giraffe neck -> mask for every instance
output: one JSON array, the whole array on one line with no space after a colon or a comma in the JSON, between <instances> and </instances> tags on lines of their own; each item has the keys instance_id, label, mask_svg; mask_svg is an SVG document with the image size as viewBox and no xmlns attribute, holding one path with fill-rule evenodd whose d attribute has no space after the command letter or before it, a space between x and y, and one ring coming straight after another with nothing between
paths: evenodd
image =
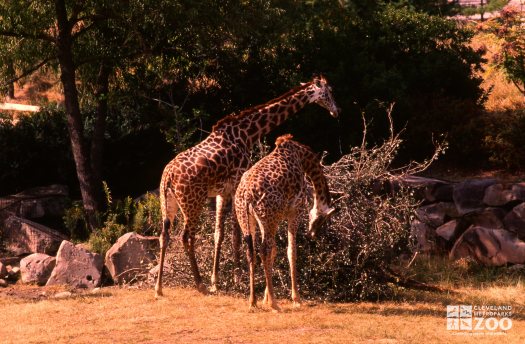
<instances>
[{"instance_id":1,"label":"giraffe neck","mask_svg":"<svg viewBox=\"0 0 525 344\"><path fill-rule=\"evenodd\" d=\"M222 130L232 132L236 136L241 136L244 141L250 146L288 119L292 115L299 111L307 104L315 100L316 92L311 82L291 90L279 97L268 102L243 111L238 114L228 116L217 123L213 130L215 131Z\"/></svg>"},{"instance_id":2,"label":"giraffe neck","mask_svg":"<svg viewBox=\"0 0 525 344\"><path fill-rule=\"evenodd\" d=\"M315 160L306 164L305 168L305 172L308 177L312 183L314 191L314 204L311 210L319 214L324 214L328 212L331 206L331 198L326 178L324 175L322 167L320 163Z\"/></svg>"},{"instance_id":3,"label":"giraffe neck","mask_svg":"<svg viewBox=\"0 0 525 344\"><path fill-rule=\"evenodd\" d=\"M251 142L255 142L269 133L288 119L292 115L296 113L312 100L308 88L303 88L275 102L269 103L258 111L254 112L249 116L250 122L247 129L248 135L248 140Z\"/></svg>"}]
</instances>

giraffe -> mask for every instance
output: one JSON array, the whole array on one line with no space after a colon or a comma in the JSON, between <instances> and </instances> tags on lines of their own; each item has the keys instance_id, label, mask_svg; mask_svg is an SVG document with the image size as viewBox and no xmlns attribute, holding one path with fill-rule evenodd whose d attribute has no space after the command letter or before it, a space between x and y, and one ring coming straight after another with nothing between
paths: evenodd
<instances>
[{"instance_id":1,"label":"giraffe","mask_svg":"<svg viewBox=\"0 0 525 344\"><path fill-rule=\"evenodd\" d=\"M328 110L333 117L337 117L340 110L333 99L331 88L325 78L321 76L301 85L266 103L244 110L237 114L231 114L218 121L213 127L209 136L197 145L180 153L164 168L160 185L161 214L163 221L161 234L159 239L160 245L159 271L155 288L156 297L162 296L162 279L166 248L170 239L169 231L174 222L179 209L182 214L183 227L181 237L184 249L189 260L196 287L200 291L206 294L207 290L202 281L195 255L194 247L199 215L208 197L216 197L216 217L214 241L214 260L211 281L211 291L217 290L220 252L224 234L224 220L225 206L231 201L242 174L250 165L250 151L254 144L263 136L267 134L309 103L316 103ZM235 252L239 251L240 231L236 227L232 240ZM234 257L237 270L240 265L238 254Z\"/></svg>"},{"instance_id":2,"label":"giraffe","mask_svg":"<svg viewBox=\"0 0 525 344\"><path fill-rule=\"evenodd\" d=\"M256 300L254 288L256 227L258 226L261 233L261 247L259 251L264 268L266 284L265 294L263 303L268 303L274 311L280 311L273 293L272 274L273 263L276 255L275 235L279 225L283 220L287 220L288 226L288 249L287 253L290 267L292 294L292 300L295 306L300 306L300 298L297 286L296 267L296 245L295 241L301 207L304 201L305 184L305 175L313 185L314 193L313 207L309 213L309 234L314 237L318 228L335 211L331 206L331 199L326 179L324 175L319 156L308 147L293 140L291 134L280 136L276 141L276 148L269 154L244 173L235 194L235 209L238 221L243 233L250 274L250 295L249 299L250 309L254 309L256 305Z\"/></svg>"}]
</instances>

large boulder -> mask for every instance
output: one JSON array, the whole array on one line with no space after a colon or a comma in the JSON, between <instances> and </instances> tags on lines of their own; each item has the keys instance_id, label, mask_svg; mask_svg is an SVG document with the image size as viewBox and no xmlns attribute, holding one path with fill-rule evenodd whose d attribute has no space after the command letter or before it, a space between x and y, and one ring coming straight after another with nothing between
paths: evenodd
<instances>
[{"instance_id":1,"label":"large boulder","mask_svg":"<svg viewBox=\"0 0 525 344\"><path fill-rule=\"evenodd\" d=\"M505 228L517 234L520 239L525 240L525 203L521 203L513 208L505 217L503 220Z\"/></svg>"},{"instance_id":2,"label":"large boulder","mask_svg":"<svg viewBox=\"0 0 525 344\"><path fill-rule=\"evenodd\" d=\"M499 229L503 229L504 225L503 220L506 215L506 211L500 208L488 207L480 210L474 211L467 214L462 217L461 220L466 229L472 225L479 226L487 228Z\"/></svg>"},{"instance_id":3,"label":"large boulder","mask_svg":"<svg viewBox=\"0 0 525 344\"><path fill-rule=\"evenodd\" d=\"M0 228L4 241L4 246L6 250L16 255L21 255L29 253L43 253L53 255L56 253L62 241L67 239L66 236L50 228L32 221L14 216L10 216L5 222L3 228Z\"/></svg>"},{"instance_id":4,"label":"large boulder","mask_svg":"<svg viewBox=\"0 0 525 344\"><path fill-rule=\"evenodd\" d=\"M481 210L484 206L483 200L485 195L485 190L490 186L496 183L496 179L478 179L476 180L469 180L458 183L454 185L453 198L455 204L458 211L461 216L473 211Z\"/></svg>"},{"instance_id":5,"label":"large boulder","mask_svg":"<svg viewBox=\"0 0 525 344\"><path fill-rule=\"evenodd\" d=\"M447 181L439 179L409 175L402 178L393 180L391 182L391 186L394 191L402 186L407 187L413 190L417 199L427 202L433 203L434 202L452 202L453 184Z\"/></svg>"},{"instance_id":6,"label":"large boulder","mask_svg":"<svg viewBox=\"0 0 525 344\"><path fill-rule=\"evenodd\" d=\"M492 266L500 266L508 263L519 264L525 263L525 243L517 238L516 234L503 229L493 229L477 226L473 226L466 230L463 234L456 242L450 253L450 259L457 259L467 257L471 257L482 264Z\"/></svg>"},{"instance_id":7,"label":"large boulder","mask_svg":"<svg viewBox=\"0 0 525 344\"><path fill-rule=\"evenodd\" d=\"M3 204L2 211L5 212L9 212L19 217L33 219L46 216L59 217L63 216L66 207L68 203L68 187L64 185L52 185L48 186L32 188L11 196L0 198L0 204Z\"/></svg>"},{"instance_id":8,"label":"large boulder","mask_svg":"<svg viewBox=\"0 0 525 344\"><path fill-rule=\"evenodd\" d=\"M509 184L503 184L499 183L490 186L486 188L483 200L484 203L490 206L496 207L503 206L514 203L514 204L519 203L525 201L525 183Z\"/></svg>"},{"instance_id":9,"label":"large boulder","mask_svg":"<svg viewBox=\"0 0 525 344\"><path fill-rule=\"evenodd\" d=\"M56 258L42 253L34 253L24 258L20 261L21 281L24 283L32 283L40 285L45 285L49 278L56 264Z\"/></svg>"},{"instance_id":10,"label":"large boulder","mask_svg":"<svg viewBox=\"0 0 525 344\"><path fill-rule=\"evenodd\" d=\"M416 241L416 247L417 251L424 253L430 253L436 251L436 240L435 230L427 224L415 218L411 223L411 235Z\"/></svg>"},{"instance_id":11,"label":"large boulder","mask_svg":"<svg viewBox=\"0 0 525 344\"><path fill-rule=\"evenodd\" d=\"M436 234L441 237L447 241L451 241L452 240L457 236L458 222L456 219L447 222L437 228L436 229Z\"/></svg>"},{"instance_id":12,"label":"large boulder","mask_svg":"<svg viewBox=\"0 0 525 344\"><path fill-rule=\"evenodd\" d=\"M56 264L46 285L68 285L77 288L86 288L91 289L100 286L104 262L102 256L96 253L90 252L78 245L75 246L73 243L64 240L61 244L56 257Z\"/></svg>"},{"instance_id":13,"label":"large boulder","mask_svg":"<svg viewBox=\"0 0 525 344\"><path fill-rule=\"evenodd\" d=\"M454 203L448 202L440 202L420 207L416 211L416 215L419 220L435 228L440 226L451 219L458 217L458 212L456 208Z\"/></svg>"},{"instance_id":14,"label":"large boulder","mask_svg":"<svg viewBox=\"0 0 525 344\"><path fill-rule=\"evenodd\" d=\"M119 284L131 282L139 276L147 276L148 271L156 260L156 254L159 249L159 242L157 237L147 237L131 232L125 234L117 240L117 242L107 251L105 259L105 264L112 277L114 282Z\"/></svg>"}]
</instances>

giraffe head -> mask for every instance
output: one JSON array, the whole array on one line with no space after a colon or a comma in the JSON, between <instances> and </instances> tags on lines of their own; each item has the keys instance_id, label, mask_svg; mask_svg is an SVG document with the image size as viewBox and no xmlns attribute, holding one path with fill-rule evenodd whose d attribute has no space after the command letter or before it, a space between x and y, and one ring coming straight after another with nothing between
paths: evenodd
<instances>
[{"instance_id":1,"label":"giraffe head","mask_svg":"<svg viewBox=\"0 0 525 344\"><path fill-rule=\"evenodd\" d=\"M335 211L335 209L330 207L325 208L327 209L322 209L313 208L309 213L309 217L308 234L313 238L316 236L317 232L326 222L332 215Z\"/></svg>"},{"instance_id":2,"label":"giraffe head","mask_svg":"<svg viewBox=\"0 0 525 344\"><path fill-rule=\"evenodd\" d=\"M333 97L331 87L323 76L318 77L314 77L311 86L312 94L310 98L310 102L316 103L327 110L328 110L332 117L336 117L339 115L340 109L337 105Z\"/></svg>"}]
</instances>

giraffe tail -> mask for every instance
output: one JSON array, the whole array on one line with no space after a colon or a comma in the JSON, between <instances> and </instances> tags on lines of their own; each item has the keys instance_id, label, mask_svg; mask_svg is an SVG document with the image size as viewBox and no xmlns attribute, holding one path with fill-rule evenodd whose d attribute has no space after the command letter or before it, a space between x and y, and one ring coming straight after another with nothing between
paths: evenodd
<instances>
[{"instance_id":1,"label":"giraffe tail","mask_svg":"<svg viewBox=\"0 0 525 344\"><path fill-rule=\"evenodd\" d=\"M162 221L162 226L161 233L159 237L160 250L159 259L159 268L155 290L155 295L157 298L163 296L162 285L162 281L166 252L170 238L170 230L174 220L178 207L175 197L167 193L167 188L161 186L160 199Z\"/></svg>"}]
</instances>

